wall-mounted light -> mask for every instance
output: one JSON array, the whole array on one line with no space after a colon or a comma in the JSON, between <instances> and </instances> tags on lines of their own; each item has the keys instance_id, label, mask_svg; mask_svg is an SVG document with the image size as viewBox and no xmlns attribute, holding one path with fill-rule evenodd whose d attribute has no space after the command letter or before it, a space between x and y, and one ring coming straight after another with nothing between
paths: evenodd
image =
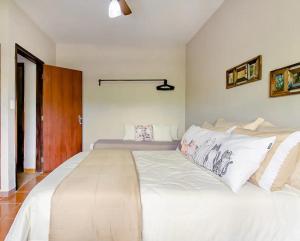
<instances>
[{"instance_id":1,"label":"wall-mounted light","mask_svg":"<svg viewBox=\"0 0 300 241\"><path fill-rule=\"evenodd\" d=\"M109 7L109 17L111 18L115 18L121 16L122 14L121 8L118 0L111 0Z\"/></svg>"}]
</instances>

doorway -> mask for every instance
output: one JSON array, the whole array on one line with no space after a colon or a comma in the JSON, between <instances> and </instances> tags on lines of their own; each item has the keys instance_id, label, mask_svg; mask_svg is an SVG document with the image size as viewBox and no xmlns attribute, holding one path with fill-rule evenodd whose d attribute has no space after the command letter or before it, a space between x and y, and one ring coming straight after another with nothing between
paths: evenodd
<instances>
[{"instance_id":1,"label":"doorway","mask_svg":"<svg viewBox=\"0 0 300 241\"><path fill-rule=\"evenodd\" d=\"M42 162L41 158L42 154L42 127L41 123L42 113L42 109L43 83L42 79L44 62L17 44L16 45L15 57L16 65L16 142L16 147L15 151L16 157L16 189L18 189L24 184L37 175L42 171Z\"/></svg>"}]
</instances>

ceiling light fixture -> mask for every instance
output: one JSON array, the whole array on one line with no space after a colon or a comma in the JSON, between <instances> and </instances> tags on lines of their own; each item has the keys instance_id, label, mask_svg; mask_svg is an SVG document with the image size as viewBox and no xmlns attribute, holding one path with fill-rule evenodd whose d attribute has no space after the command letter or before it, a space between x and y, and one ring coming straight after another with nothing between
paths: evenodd
<instances>
[{"instance_id":1,"label":"ceiling light fixture","mask_svg":"<svg viewBox=\"0 0 300 241\"><path fill-rule=\"evenodd\" d=\"M122 14L121 8L118 0L111 0L109 7L109 17L111 18L115 18L121 16Z\"/></svg>"}]
</instances>

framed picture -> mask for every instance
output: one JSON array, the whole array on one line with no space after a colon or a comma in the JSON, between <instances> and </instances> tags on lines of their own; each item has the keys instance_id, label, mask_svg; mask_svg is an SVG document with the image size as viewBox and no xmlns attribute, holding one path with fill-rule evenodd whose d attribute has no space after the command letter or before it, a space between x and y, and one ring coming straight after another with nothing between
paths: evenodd
<instances>
[{"instance_id":1,"label":"framed picture","mask_svg":"<svg viewBox=\"0 0 300 241\"><path fill-rule=\"evenodd\" d=\"M226 74L227 84L225 85L230 86L234 86L235 84L235 78L236 80L235 75L235 70L233 69L229 70L228 70Z\"/></svg>"},{"instance_id":2,"label":"framed picture","mask_svg":"<svg viewBox=\"0 0 300 241\"><path fill-rule=\"evenodd\" d=\"M261 80L262 66L261 68L262 62L262 56L260 55L241 64L237 66L226 71L226 87L227 89L235 87L252 82L256 81Z\"/></svg>"},{"instance_id":3,"label":"framed picture","mask_svg":"<svg viewBox=\"0 0 300 241\"><path fill-rule=\"evenodd\" d=\"M241 66L240 66L236 68L237 74L237 84L241 83L239 82L244 82L248 80L248 65L246 64Z\"/></svg>"},{"instance_id":4,"label":"framed picture","mask_svg":"<svg viewBox=\"0 0 300 241\"><path fill-rule=\"evenodd\" d=\"M248 78L249 80L254 79L258 77L258 72L257 63L250 63L248 66Z\"/></svg>"},{"instance_id":5,"label":"framed picture","mask_svg":"<svg viewBox=\"0 0 300 241\"><path fill-rule=\"evenodd\" d=\"M285 96L295 94L299 94L300 92L300 63L299 63L292 65L272 71L271 70L270 77L270 97L274 97Z\"/></svg>"}]
</instances>

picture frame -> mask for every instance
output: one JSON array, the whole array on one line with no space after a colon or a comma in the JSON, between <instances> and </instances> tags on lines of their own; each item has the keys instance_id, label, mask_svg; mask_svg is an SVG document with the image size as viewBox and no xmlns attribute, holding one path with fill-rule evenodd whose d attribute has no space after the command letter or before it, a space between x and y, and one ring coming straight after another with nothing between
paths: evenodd
<instances>
[{"instance_id":1,"label":"picture frame","mask_svg":"<svg viewBox=\"0 0 300 241\"><path fill-rule=\"evenodd\" d=\"M300 94L300 63L298 63L278 69L274 70L270 72L270 97L276 97L292 95L296 94Z\"/></svg>"},{"instance_id":2,"label":"picture frame","mask_svg":"<svg viewBox=\"0 0 300 241\"><path fill-rule=\"evenodd\" d=\"M262 56L260 55L247 61L241 64L226 71L226 88L228 89L236 87L242 85L260 80L261 80L262 74Z\"/></svg>"},{"instance_id":3,"label":"picture frame","mask_svg":"<svg viewBox=\"0 0 300 241\"><path fill-rule=\"evenodd\" d=\"M236 80L237 84L240 84L246 82L248 79L248 64L245 64L236 68L237 75L237 79Z\"/></svg>"}]
</instances>

